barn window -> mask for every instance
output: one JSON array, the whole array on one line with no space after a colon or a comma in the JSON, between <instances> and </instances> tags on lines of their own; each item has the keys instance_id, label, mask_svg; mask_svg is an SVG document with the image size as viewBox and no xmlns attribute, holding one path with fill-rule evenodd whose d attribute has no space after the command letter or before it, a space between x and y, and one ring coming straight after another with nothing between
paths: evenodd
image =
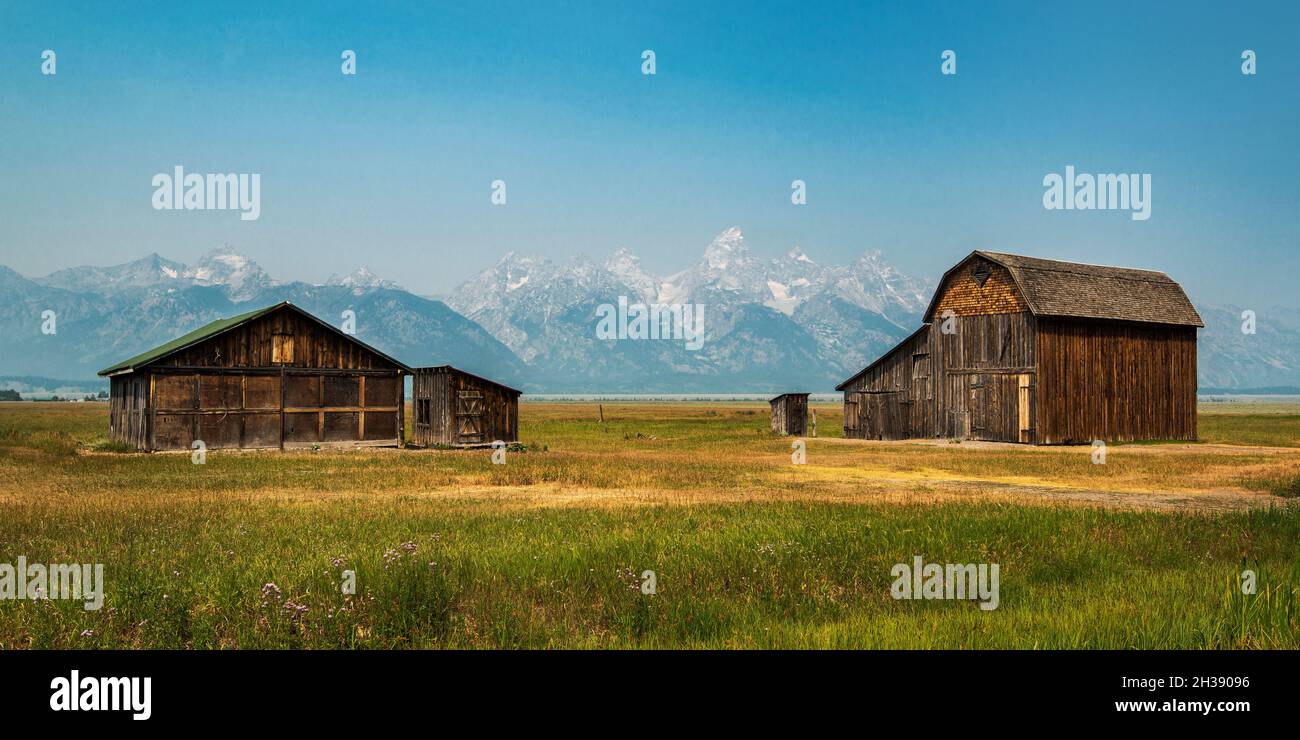
<instances>
[{"instance_id":1,"label":"barn window","mask_svg":"<svg viewBox=\"0 0 1300 740\"><path fill-rule=\"evenodd\" d=\"M991 271L987 263L980 262L973 268L971 275L979 287L983 288L986 283L991 276Z\"/></svg>"},{"instance_id":2,"label":"barn window","mask_svg":"<svg viewBox=\"0 0 1300 740\"><path fill-rule=\"evenodd\" d=\"M272 354L272 362L276 364L287 364L293 362L294 352L294 338L292 334L286 333L277 333L273 335Z\"/></svg>"},{"instance_id":3,"label":"barn window","mask_svg":"<svg viewBox=\"0 0 1300 740\"><path fill-rule=\"evenodd\" d=\"M430 399L418 399L416 405L416 424L426 425L430 423L431 409L431 403Z\"/></svg>"}]
</instances>

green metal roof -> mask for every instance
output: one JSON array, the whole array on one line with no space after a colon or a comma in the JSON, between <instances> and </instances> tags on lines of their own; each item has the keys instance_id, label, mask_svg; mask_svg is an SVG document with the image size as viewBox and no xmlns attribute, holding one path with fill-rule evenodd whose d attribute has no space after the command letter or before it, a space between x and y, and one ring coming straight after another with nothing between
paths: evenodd
<instances>
[{"instance_id":1,"label":"green metal roof","mask_svg":"<svg viewBox=\"0 0 1300 740\"><path fill-rule=\"evenodd\" d=\"M98 375L105 376L125 371L130 371L150 363L174 352L207 339L247 321L257 318L287 304L279 303L232 317L217 320L173 340L100 371Z\"/></svg>"}]
</instances>

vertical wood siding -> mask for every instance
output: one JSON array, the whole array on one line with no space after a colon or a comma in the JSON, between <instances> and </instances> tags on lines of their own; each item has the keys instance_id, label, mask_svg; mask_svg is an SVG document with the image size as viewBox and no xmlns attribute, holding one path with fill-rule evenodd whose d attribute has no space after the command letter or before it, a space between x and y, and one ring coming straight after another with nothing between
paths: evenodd
<instances>
[{"instance_id":1,"label":"vertical wood siding","mask_svg":"<svg viewBox=\"0 0 1300 740\"><path fill-rule=\"evenodd\" d=\"M1040 442L1049 443L1085 443L1096 439L1115 441L1146 439L1196 440L1196 331L1194 327L1149 326L1083 321L1042 320L1039 337L1039 387L1038 422Z\"/></svg>"},{"instance_id":2,"label":"vertical wood siding","mask_svg":"<svg viewBox=\"0 0 1300 740\"><path fill-rule=\"evenodd\" d=\"M518 442L518 392L452 368L415 368L413 383L413 420L412 435L414 444L421 446L490 444L495 441Z\"/></svg>"},{"instance_id":3,"label":"vertical wood siding","mask_svg":"<svg viewBox=\"0 0 1300 740\"><path fill-rule=\"evenodd\" d=\"M111 436L146 450L187 450L200 439L207 448L276 448L321 445L401 445L404 390L401 367L343 335L334 332L286 307L178 352L134 373L112 378Z\"/></svg>"},{"instance_id":4,"label":"vertical wood siding","mask_svg":"<svg viewBox=\"0 0 1300 740\"><path fill-rule=\"evenodd\" d=\"M785 436L803 436L807 434L808 411L808 394L784 394L770 400L771 412L771 428L773 432Z\"/></svg>"}]
</instances>

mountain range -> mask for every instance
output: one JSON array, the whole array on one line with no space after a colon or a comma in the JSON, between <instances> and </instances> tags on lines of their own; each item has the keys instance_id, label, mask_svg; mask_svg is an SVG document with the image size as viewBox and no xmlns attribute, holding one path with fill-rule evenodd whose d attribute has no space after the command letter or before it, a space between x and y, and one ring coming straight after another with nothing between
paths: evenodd
<instances>
[{"instance_id":1,"label":"mountain range","mask_svg":"<svg viewBox=\"0 0 1300 740\"><path fill-rule=\"evenodd\" d=\"M915 330L935 285L896 271L878 251L868 251L846 265L821 265L797 247L774 259L759 258L747 246L741 229L732 227L712 239L696 262L668 276L650 274L635 254L621 248L601 264L582 255L561 262L512 252L465 282L443 300L419 296L363 268L320 284L275 280L251 260L226 246L208 253L193 267L154 254L119 266L70 268L32 279L0 265L0 374L90 379L97 370L222 317L286 299L335 324L348 309L356 312L358 338L412 365L448 363L536 393L763 393L790 390L826 391ZM1300 326L1293 309L1258 310L1256 334L1242 333L1241 307L1197 304L1207 325L1199 337L1200 384L1219 388L1300 385ZM681 338L638 341L599 338L596 330L603 304L618 305L621 298L628 304L687 304L703 306L704 343L694 351ZM42 333L42 314L55 311L56 333Z\"/></svg>"}]
</instances>

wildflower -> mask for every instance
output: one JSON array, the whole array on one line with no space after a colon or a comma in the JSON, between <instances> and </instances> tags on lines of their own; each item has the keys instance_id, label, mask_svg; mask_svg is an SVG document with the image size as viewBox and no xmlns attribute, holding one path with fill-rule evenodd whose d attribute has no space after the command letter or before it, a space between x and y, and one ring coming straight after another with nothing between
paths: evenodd
<instances>
[{"instance_id":1,"label":"wildflower","mask_svg":"<svg viewBox=\"0 0 1300 740\"><path fill-rule=\"evenodd\" d=\"M296 624L302 616L309 610L308 606L290 599L285 602L282 607L288 614L290 621Z\"/></svg>"},{"instance_id":2,"label":"wildflower","mask_svg":"<svg viewBox=\"0 0 1300 740\"><path fill-rule=\"evenodd\" d=\"M261 590L262 602L263 607L268 606L269 600L274 599L278 601L282 598L282 592L280 588L273 583L268 582L264 584Z\"/></svg>"}]
</instances>

